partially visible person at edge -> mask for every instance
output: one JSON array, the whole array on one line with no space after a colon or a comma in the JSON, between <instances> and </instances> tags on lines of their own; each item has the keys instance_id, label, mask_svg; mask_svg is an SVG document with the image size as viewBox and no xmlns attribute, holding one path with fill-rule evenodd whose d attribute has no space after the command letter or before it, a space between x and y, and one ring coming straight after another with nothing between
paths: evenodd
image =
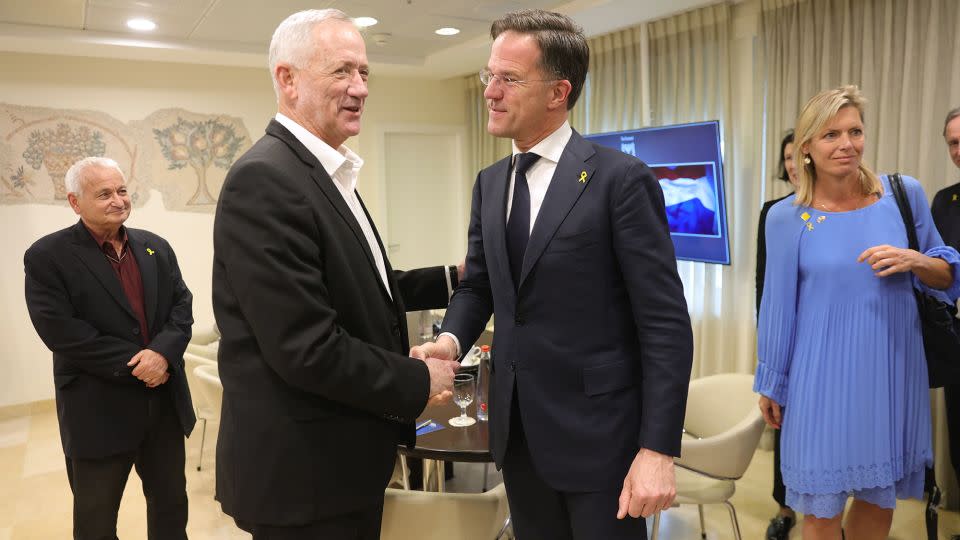
<instances>
[{"instance_id":1,"label":"partially visible person at edge","mask_svg":"<svg viewBox=\"0 0 960 540\"><path fill-rule=\"evenodd\" d=\"M960 183L956 183L937 192L933 200L931 211L934 222L946 245L960 250ZM960 483L960 385L945 385L944 393L949 442L949 451L956 478ZM960 106L951 110L947 115L944 123L943 134L951 161L960 170ZM951 540L960 540L960 534L952 536Z\"/></svg>"},{"instance_id":2,"label":"partially visible person at edge","mask_svg":"<svg viewBox=\"0 0 960 540\"><path fill-rule=\"evenodd\" d=\"M773 497L780 507L778 514L771 519L766 532L766 540L787 540L790 531L796 523L796 514L785 502L785 489L780 469L780 430L774 430L774 470ZM759 219L756 264L756 303L758 316L762 296L766 263L766 245L765 234L766 218L770 208L793 193L765 202L761 210ZM791 184L795 190L798 183L794 158L795 148L793 143L794 139L794 133L792 129L786 133L781 142L777 178Z\"/></svg>"},{"instance_id":3,"label":"partially visible person at edge","mask_svg":"<svg viewBox=\"0 0 960 540\"><path fill-rule=\"evenodd\" d=\"M932 463L928 378L914 287L946 299L960 294L956 268L960 261L956 249L945 246L936 230L922 189L916 178L902 177L914 216L921 252L908 249L907 235L887 176L879 177L862 162L865 145L864 98L856 86L844 86L815 95L801 110L795 130L795 147L800 158L797 193L772 206L766 224L767 266L758 327L758 365L755 384L764 418L771 427L782 429L781 466L788 506L804 514L803 535L806 540L841 539L843 527L853 540L887 538L897 498L922 498L925 468ZM844 506L850 496L855 500L843 523Z\"/></svg>"}]
</instances>

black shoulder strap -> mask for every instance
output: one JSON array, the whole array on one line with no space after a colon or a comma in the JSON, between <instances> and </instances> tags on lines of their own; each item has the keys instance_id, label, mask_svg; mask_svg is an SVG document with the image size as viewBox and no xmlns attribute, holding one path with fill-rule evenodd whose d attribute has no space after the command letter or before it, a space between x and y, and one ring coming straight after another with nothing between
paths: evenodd
<instances>
[{"instance_id":1,"label":"black shoulder strap","mask_svg":"<svg viewBox=\"0 0 960 540\"><path fill-rule=\"evenodd\" d=\"M894 173L889 178L890 184L904 223L908 238L909 248L919 252L919 246L917 237L912 209L908 200L900 173Z\"/></svg>"}]
</instances>

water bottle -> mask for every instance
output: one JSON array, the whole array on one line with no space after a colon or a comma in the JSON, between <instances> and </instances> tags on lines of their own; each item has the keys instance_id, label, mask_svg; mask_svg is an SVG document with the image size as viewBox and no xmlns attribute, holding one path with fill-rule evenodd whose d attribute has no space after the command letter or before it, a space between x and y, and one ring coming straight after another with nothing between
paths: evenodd
<instances>
[{"instance_id":1,"label":"water bottle","mask_svg":"<svg viewBox=\"0 0 960 540\"><path fill-rule=\"evenodd\" d=\"M488 421L488 387L489 383L491 355L489 345L482 345L480 353L477 374L477 388L476 392L477 412L476 416L479 421Z\"/></svg>"}]
</instances>

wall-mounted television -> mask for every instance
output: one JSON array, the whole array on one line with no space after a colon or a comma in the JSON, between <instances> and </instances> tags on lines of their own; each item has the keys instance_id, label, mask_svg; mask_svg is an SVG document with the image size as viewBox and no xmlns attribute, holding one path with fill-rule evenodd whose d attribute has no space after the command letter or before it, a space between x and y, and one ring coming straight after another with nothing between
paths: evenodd
<instances>
[{"instance_id":1,"label":"wall-mounted television","mask_svg":"<svg viewBox=\"0 0 960 540\"><path fill-rule=\"evenodd\" d=\"M617 132L588 135L584 137L601 145L616 149L639 158L651 168L663 191L669 228L678 259L730 265L729 246L719 121L664 126Z\"/></svg>"}]
</instances>

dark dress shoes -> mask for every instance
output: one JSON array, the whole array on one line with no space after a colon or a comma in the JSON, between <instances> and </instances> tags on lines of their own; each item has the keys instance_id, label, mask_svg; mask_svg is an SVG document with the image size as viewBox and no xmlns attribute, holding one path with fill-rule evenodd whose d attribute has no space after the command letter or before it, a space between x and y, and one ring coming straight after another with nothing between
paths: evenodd
<instances>
[{"instance_id":1,"label":"dark dress shoes","mask_svg":"<svg viewBox=\"0 0 960 540\"><path fill-rule=\"evenodd\" d=\"M771 520L766 533L765 540L788 540L790 530L792 529L796 522L794 517L779 515L771 519Z\"/></svg>"}]
</instances>

